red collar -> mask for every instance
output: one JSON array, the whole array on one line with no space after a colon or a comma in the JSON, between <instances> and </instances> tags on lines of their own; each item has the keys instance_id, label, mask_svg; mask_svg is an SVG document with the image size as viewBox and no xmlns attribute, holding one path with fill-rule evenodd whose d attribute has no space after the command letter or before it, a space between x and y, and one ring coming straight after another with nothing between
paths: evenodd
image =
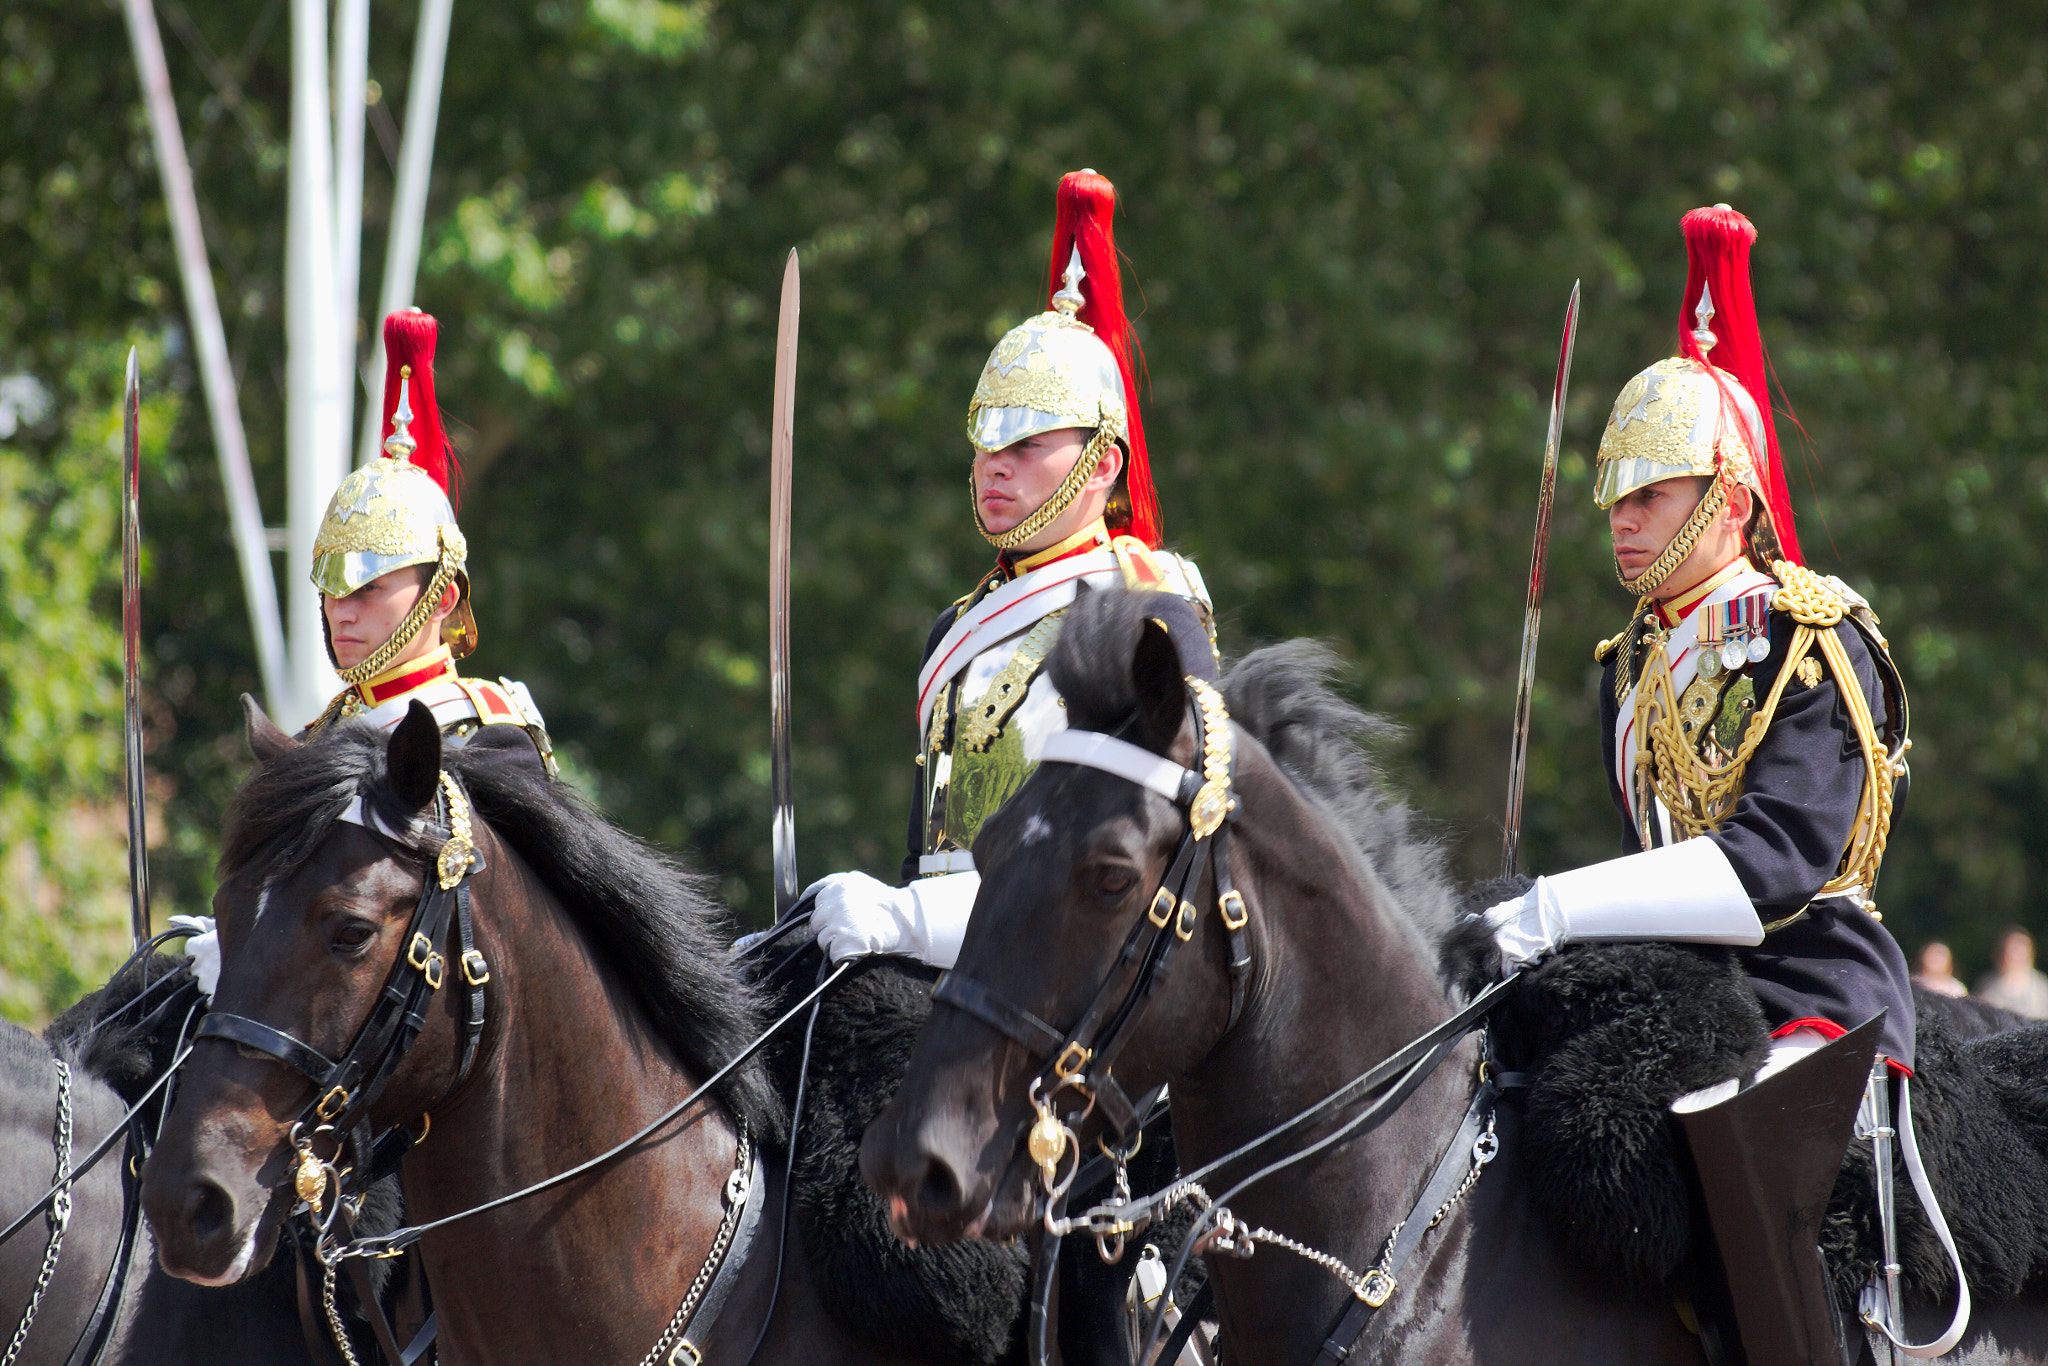
<instances>
[{"instance_id":1,"label":"red collar","mask_svg":"<svg viewBox=\"0 0 2048 1366\"><path fill-rule=\"evenodd\" d=\"M1708 596L1731 579L1751 568L1745 556L1738 554L1734 559L1703 581L1670 600L1656 603L1659 623L1667 629L1674 627L1689 617Z\"/></svg>"},{"instance_id":2,"label":"red collar","mask_svg":"<svg viewBox=\"0 0 2048 1366\"><path fill-rule=\"evenodd\" d=\"M358 686L357 691L367 705L373 707L442 679L455 677L457 672L451 652L445 645L424 658L407 662Z\"/></svg>"}]
</instances>

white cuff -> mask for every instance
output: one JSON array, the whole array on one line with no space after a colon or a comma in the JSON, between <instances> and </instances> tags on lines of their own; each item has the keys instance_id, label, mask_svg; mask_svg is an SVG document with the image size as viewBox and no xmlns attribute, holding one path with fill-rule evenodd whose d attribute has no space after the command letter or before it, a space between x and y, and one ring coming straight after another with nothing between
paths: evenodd
<instances>
[{"instance_id":1,"label":"white cuff","mask_svg":"<svg viewBox=\"0 0 2048 1366\"><path fill-rule=\"evenodd\" d=\"M217 987L221 966L221 954L214 918L206 916L172 915L168 923L175 927L191 927L199 932L185 940L185 951L193 965L196 979L203 995L210 1001Z\"/></svg>"},{"instance_id":2,"label":"white cuff","mask_svg":"<svg viewBox=\"0 0 2048 1366\"><path fill-rule=\"evenodd\" d=\"M1521 900L1493 908L1497 941L1508 968L1532 962L1569 942L1674 941L1750 946L1763 941L1762 923L1722 849L1711 839L1700 837L1538 879Z\"/></svg>"}]
</instances>

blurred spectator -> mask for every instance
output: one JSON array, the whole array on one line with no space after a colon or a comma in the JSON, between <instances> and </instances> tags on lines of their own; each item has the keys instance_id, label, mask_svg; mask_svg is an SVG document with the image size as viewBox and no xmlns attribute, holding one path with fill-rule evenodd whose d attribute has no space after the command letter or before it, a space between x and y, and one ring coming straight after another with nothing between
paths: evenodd
<instances>
[{"instance_id":1,"label":"blurred spectator","mask_svg":"<svg viewBox=\"0 0 2048 1366\"><path fill-rule=\"evenodd\" d=\"M1968 994L1966 985L1954 976L1952 952L1944 942L1935 940L1924 945L1919 958L1919 967L1912 980L1917 984L1939 994L1952 997L1962 997Z\"/></svg>"},{"instance_id":2,"label":"blurred spectator","mask_svg":"<svg viewBox=\"0 0 2048 1366\"><path fill-rule=\"evenodd\" d=\"M2048 977L2034 967L2034 943L2030 933L2013 925L2001 937L1996 957L1996 971L1980 981L1977 990L1978 997L1992 1004L2031 1018L2048 1019Z\"/></svg>"}]
</instances>

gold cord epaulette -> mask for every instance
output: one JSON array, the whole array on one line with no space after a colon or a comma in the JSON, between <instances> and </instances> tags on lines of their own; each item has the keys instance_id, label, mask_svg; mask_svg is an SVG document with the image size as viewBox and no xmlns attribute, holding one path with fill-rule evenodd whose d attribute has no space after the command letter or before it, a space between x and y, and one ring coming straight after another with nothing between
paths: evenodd
<instances>
[{"instance_id":1,"label":"gold cord epaulette","mask_svg":"<svg viewBox=\"0 0 2048 1366\"><path fill-rule=\"evenodd\" d=\"M1746 768L1771 723L1790 682L1814 686L1817 669L1810 657L1817 650L1834 680L1866 763L1857 816L1835 876L1816 892L1814 899L1850 894L1875 915L1870 896L1888 840L1897 771L1877 732L1866 695L1839 635L1832 628L1846 612L1846 602L1815 573L1780 560L1772 568L1781 585L1772 609L1788 612L1797 624L1767 698L1751 717L1737 746L1724 764L1707 763L1684 732L1661 643L1644 665L1636 703L1638 746L1633 757L1638 812L1647 813L1652 796L1669 811L1673 836L1681 840L1716 830L1732 815L1741 795Z\"/></svg>"},{"instance_id":2,"label":"gold cord epaulette","mask_svg":"<svg viewBox=\"0 0 2048 1366\"><path fill-rule=\"evenodd\" d=\"M1594 650L1594 662L1604 665L1609 657L1634 630L1635 623L1633 618L1629 625L1620 633L1596 643Z\"/></svg>"},{"instance_id":3,"label":"gold cord epaulette","mask_svg":"<svg viewBox=\"0 0 2048 1366\"><path fill-rule=\"evenodd\" d=\"M1788 561L1772 561L1772 574L1782 585L1771 601L1773 609L1787 612L1801 625L1819 628L1834 626L1845 615L1847 605L1842 598L1820 575Z\"/></svg>"}]
</instances>

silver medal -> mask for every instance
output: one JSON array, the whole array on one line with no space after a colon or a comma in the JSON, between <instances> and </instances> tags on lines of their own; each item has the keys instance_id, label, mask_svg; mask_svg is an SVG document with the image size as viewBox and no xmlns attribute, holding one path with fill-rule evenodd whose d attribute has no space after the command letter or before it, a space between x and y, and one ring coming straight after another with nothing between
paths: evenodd
<instances>
[{"instance_id":1,"label":"silver medal","mask_svg":"<svg viewBox=\"0 0 2048 1366\"><path fill-rule=\"evenodd\" d=\"M1718 677L1723 671L1722 659L1712 646L1704 646L1701 651L1696 670L1700 676L1710 681Z\"/></svg>"},{"instance_id":2,"label":"silver medal","mask_svg":"<svg viewBox=\"0 0 2048 1366\"><path fill-rule=\"evenodd\" d=\"M1742 642L1730 639L1720 647L1720 661L1729 671L1740 669L1746 661L1746 652Z\"/></svg>"},{"instance_id":3,"label":"silver medal","mask_svg":"<svg viewBox=\"0 0 2048 1366\"><path fill-rule=\"evenodd\" d=\"M1747 656L1750 661L1756 663L1762 663L1770 654L1770 642L1768 636L1760 634L1750 638L1747 647Z\"/></svg>"}]
</instances>

